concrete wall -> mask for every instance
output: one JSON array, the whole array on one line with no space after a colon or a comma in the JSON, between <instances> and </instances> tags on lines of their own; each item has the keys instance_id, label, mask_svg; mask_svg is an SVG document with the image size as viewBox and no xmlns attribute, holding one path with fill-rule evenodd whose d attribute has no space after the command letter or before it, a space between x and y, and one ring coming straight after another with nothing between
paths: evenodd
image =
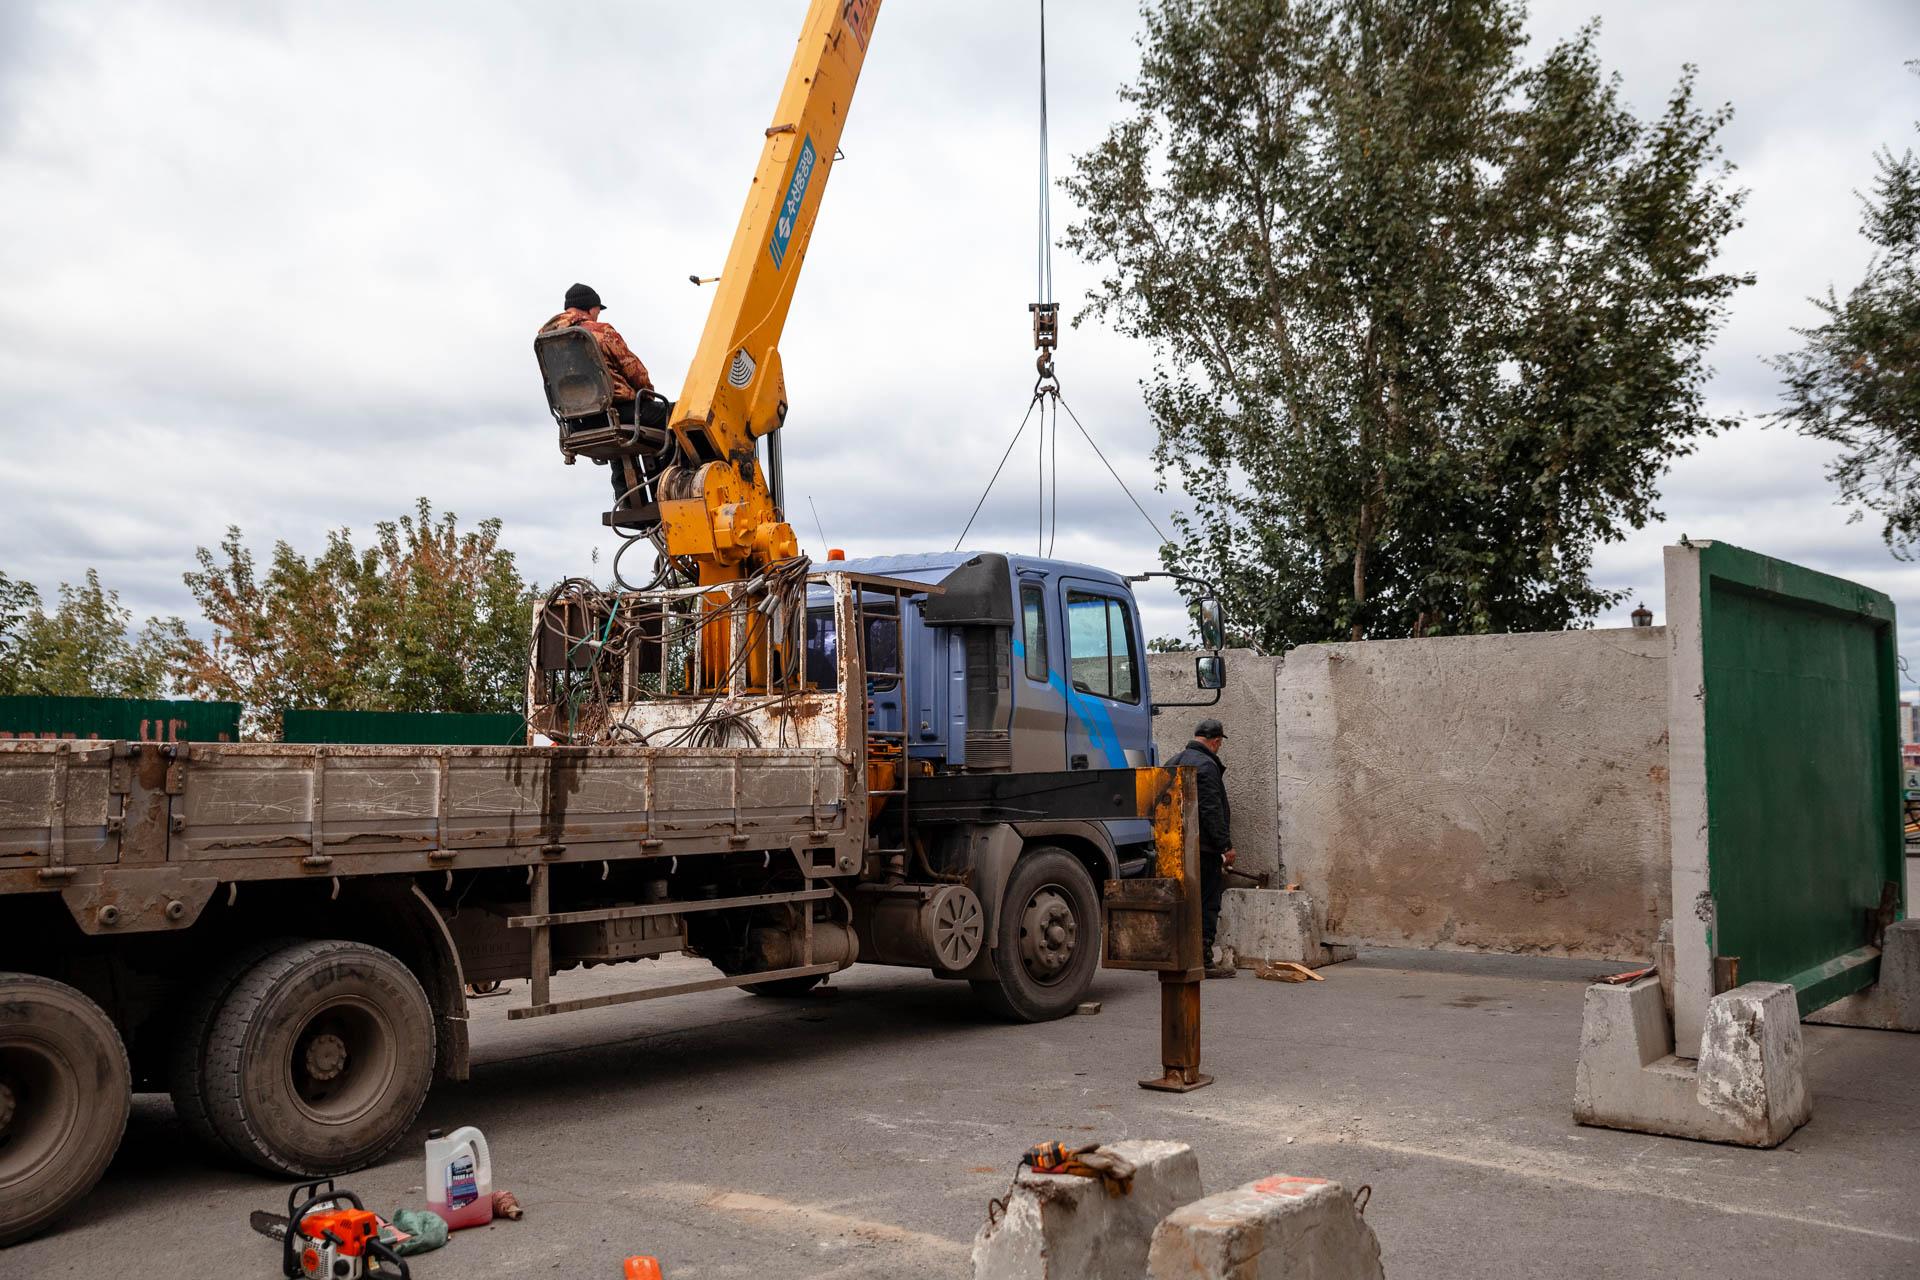
<instances>
[{"instance_id":1,"label":"concrete wall","mask_svg":"<svg viewBox=\"0 0 1920 1280\"><path fill-rule=\"evenodd\" d=\"M1278 834L1287 879L1299 881L1325 909L1330 941L1650 960L1659 923L1669 913L1666 650L1664 628L1448 638L1308 646L1289 651L1279 666L1275 699Z\"/></svg>"},{"instance_id":2,"label":"concrete wall","mask_svg":"<svg viewBox=\"0 0 1920 1280\"><path fill-rule=\"evenodd\" d=\"M1168 760L1186 745L1198 720L1210 717L1220 720L1229 738L1221 753L1233 819L1237 870L1278 876L1281 860L1276 795L1275 671L1279 660L1246 650L1227 650L1227 682L1215 706L1167 708L1154 718L1154 737L1161 761ZM1212 695L1197 690L1194 681L1194 653L1149 654L1148 665L1150 688L1156 700L1204 701Z\"/></svg>"}]
</instances>

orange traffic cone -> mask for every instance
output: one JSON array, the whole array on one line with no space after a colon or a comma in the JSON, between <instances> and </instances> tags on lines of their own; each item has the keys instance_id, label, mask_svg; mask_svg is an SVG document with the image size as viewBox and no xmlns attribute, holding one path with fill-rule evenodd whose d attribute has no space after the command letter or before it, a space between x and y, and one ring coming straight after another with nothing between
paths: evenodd
<instances>
[{"instance_id":1,"label":"orange traffic cone","mask_svg":"<svg viewBox=\"0 0 1920 1280\"><path fill-rule=\"evenodd\" d=\"M661 1265L655 1257L648 1255L637 1255L625 1259L623 1271L624 1280L664 1280Z\"/></svg>"}]
</instances>

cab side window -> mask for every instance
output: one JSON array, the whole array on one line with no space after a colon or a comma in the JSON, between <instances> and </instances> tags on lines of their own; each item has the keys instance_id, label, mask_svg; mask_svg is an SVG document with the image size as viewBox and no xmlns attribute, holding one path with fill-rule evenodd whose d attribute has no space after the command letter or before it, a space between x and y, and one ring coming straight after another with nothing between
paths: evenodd
<instances>
[{"instance_id":1,"label":"cab side window","mask_svg":"<svg viewBox=\"0 0 1920 1280\"><path fill-rule=\"evenodd\" d=\"M1021 587L1021 606L1025 673L1028 679L1040 683L1048 682L1049 657L1048 653L1044 590L1041 586L1030 584Z\"/></svg>"},{"instance_id":2,"label":"cab side window","mask_svg":"<svg viewBox=\"0 0 1920 1280\"><path fill-rule=\"evenodd\" d=\"M837 661L836 628L832 608L815 608L808 611L806 622L805 645L805 679L808 684L819 690L827 691L836 689L838 676Z\"/></svg>"},{"instance_id":3,"label":"cab side window","mask_svg":"<svg viewBox=\"0 0 1920 1280\"><path fill-rule=\"evenodd\" d=\"M806 683L820 691L831 691L838 687L837 629L832 608L814 608L807 611L804 665ZM865 660L869 671L899 672L899 633L892 609L869 604L867 608ZM876 690L891 689L898 681L888 678L870 682Z\"/></svg>"},{"instance_id":4,"label":"cab side window","mask_svg":"<svg viewBox=\"0 0 1920 1280\"><path fill-rule=\"evenodd\" d=\"M1068 592L1069 658L1075 689L1122 702L1139 701L1137 662L1129 608L1123 601L1110 597L1072 591Z\"/></svg>"}]
</instances>

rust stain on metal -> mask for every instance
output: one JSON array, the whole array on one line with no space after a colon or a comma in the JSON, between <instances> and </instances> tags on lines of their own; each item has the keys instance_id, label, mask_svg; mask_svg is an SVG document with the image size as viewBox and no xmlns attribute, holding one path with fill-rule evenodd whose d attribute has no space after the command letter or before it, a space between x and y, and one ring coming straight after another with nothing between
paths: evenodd
<instances>
[{"instance_id":1,"label":"rust stain on metal","mask_svg":"<svg viewBox=\"0 0 1920 1280\"><path fill-rule=\"evenodd\" d=\"M1136 800L1138 811L1151 817L1153 838L1156 854L1156 871L1159 876L1178 879L1183 873L1185 850L1185 807L1187 784L1185 771L1166 768L1136 770Z\"/></svg>"},{"instance_id":2,"label":"rust stain on metal","mask_svg":"<svg viewBox=\"0 0 1920 1280\"><path fill-rule=\"evenodd\" d=\"M1156 970L1185 968L1179 945L1180 913L1184 900L1179 881L1167 877L1109 881L1103 890L1106 924L1104 935L1105 954L1103 962L1107 967Z\"/></svg>"},{"instance_id":3,"label":"rust stain on metal","mask_svg":"<svg viewBox=\"0 0 1920 1280\"><path fill-rule=\"evenodd\" d=\"M160 747L155 744L141 744L134 750L135 772L140 786L147 791L162 791L166 788L168 762L164 757Z\"/></svg>"},{"instance_id":4,"label":"rust stain on metal","mask_svg":"<svg viewBox=\"0 0 1920 1280\"><path fill-rule=\"evenodd\" d=\"M289 834L276 837L254 839L208 840L199 845L198 851L205 852L268 850L287 848L307 848L311 844L307 838Z\"/></svg>"},{"instance_id":5,"label":"rust stain on metal","mask_svg":"<svg viewBox=\"0 0 1920 1280\"><path fill-rule=\"evenodd\" d=\"M564 833L571 797L579 792L584 780L581 754L571 751L561 750L550 754L541 799L543 821L542 834L548 842L558 842Z\"/></svg>"}]
</instances>

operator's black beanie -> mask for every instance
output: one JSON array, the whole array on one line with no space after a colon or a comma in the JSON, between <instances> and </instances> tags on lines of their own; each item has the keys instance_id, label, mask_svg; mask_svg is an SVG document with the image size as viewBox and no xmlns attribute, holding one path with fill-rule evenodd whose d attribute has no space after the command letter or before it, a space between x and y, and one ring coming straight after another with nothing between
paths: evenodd
<instances>
[{"instance_id":1,"label":"operator's black beanie","mask_svg":"<svg viewBox=\"0 0 1920 1280\"><path fill-rule=\"evenodd\" d=\"M590 286L580 283L575 283L565 293L565 307L572 309L587 310L604 305L596 291Z\"/></svg>"}]
</instances>

